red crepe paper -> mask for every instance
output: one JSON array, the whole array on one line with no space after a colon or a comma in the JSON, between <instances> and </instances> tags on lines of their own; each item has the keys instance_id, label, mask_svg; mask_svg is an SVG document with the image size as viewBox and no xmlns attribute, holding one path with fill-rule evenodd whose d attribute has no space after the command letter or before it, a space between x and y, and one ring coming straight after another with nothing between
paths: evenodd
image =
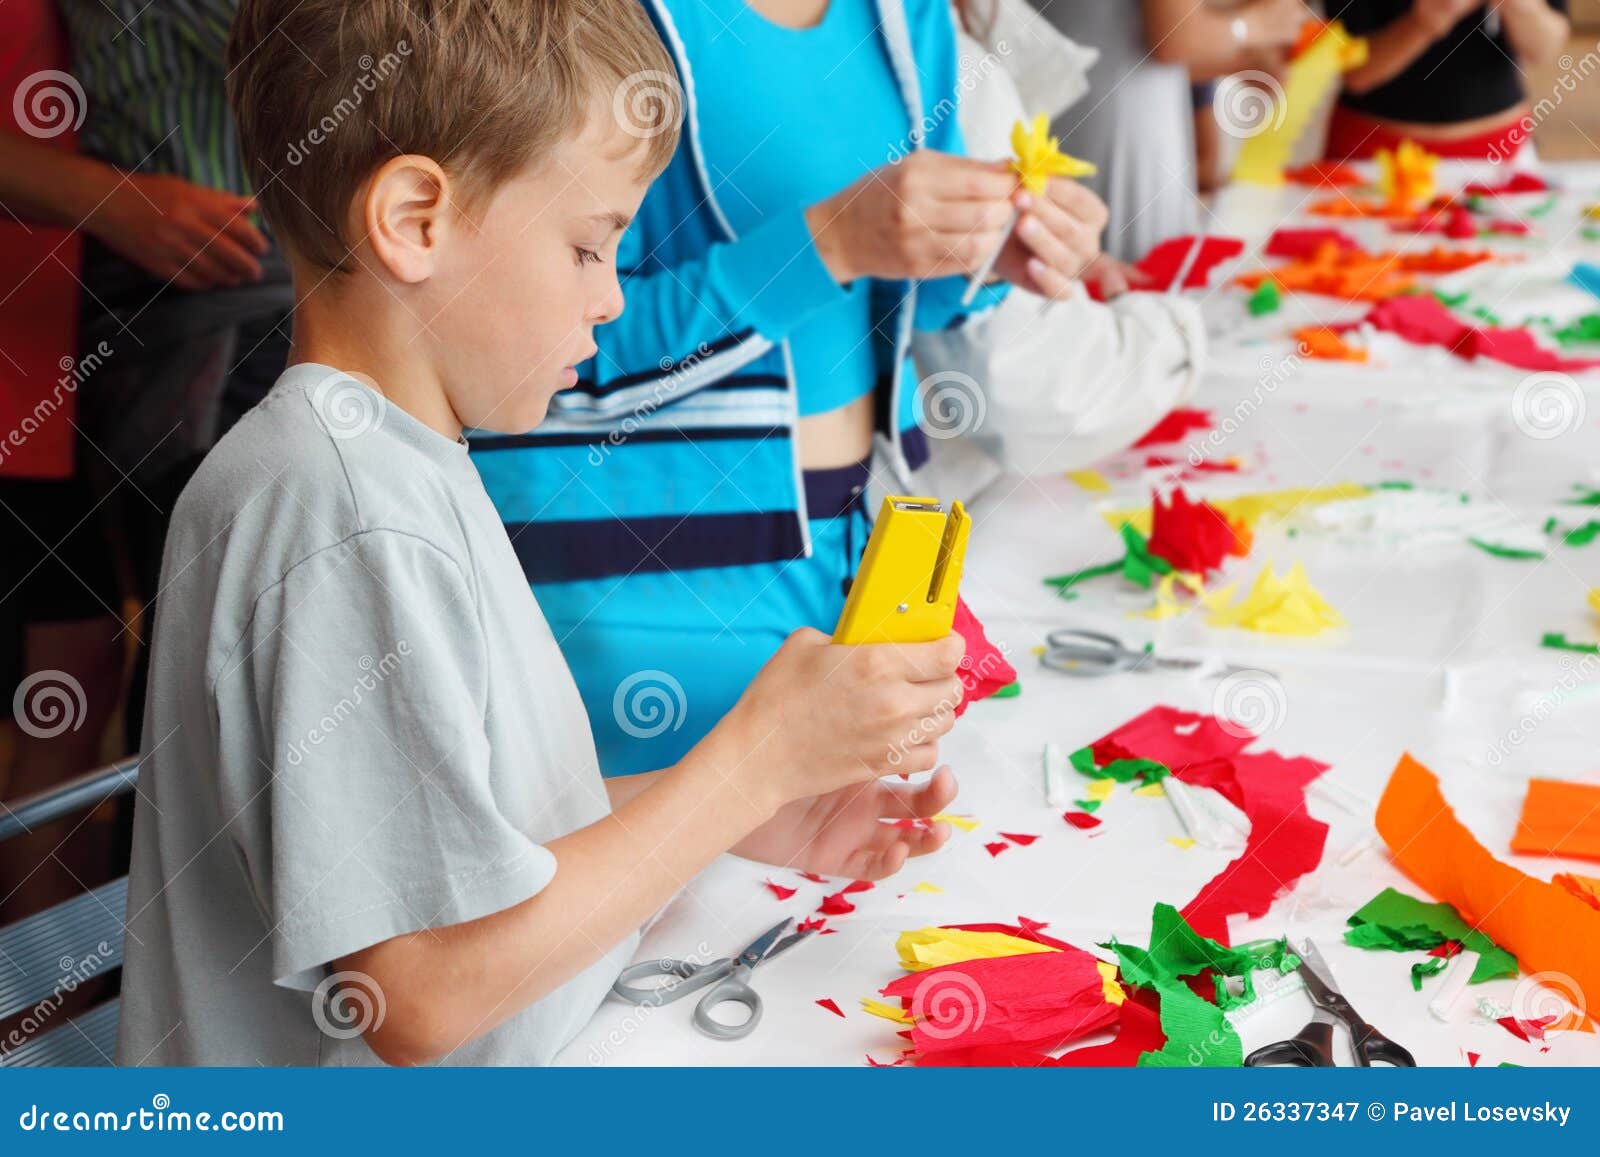
<instances>
[{"instance_id":1,"label":"red crepe paper","mask_svg":"<svg viewBox=\"0 0 1600 1157\"><path fill-rule=\"evenodd\" d=\"M1215 789L1248 816L1252 827L1243 852L1202 888L1181 913L1198 934L1229 944L1227 918L1236 913L1255 918L1265 914L1277 896L1320 863L1329 827L1308 815L1303 789L1329 766L1305 757L1289 758L1273 752L1244 753L1255 737L1235 724L1226 729L1218 719L1158 705L1091 745L1096 761L1103 765L1115 759L1145 758L1164 763L1182 782Z\"/></svg>"},{"instance_id":2,"label":"red crepe paper","mask_svg":"<svg viewBox=\"0 0 1600 1157\"><path fill-rule=\"evenodd\" d=\"M966 651L958 665L958 676L964 688L964 696L953 712L958 718L971 703L988 697L1017 680L1018 674L999 649L987 637L981 624L962 599L958 598L952 631L961 635L966 642Z\"/></svg>"},{"instance_id":3,"label":"red crepe paper","mask_svg":"<svg viewBox=\"0 0 1600 1157\"><path fill-rule=\"evenodd\" d=\"M1026 846L1037 840L1039 836L1035 834L1028 834L1000 832L999 834L1005 839L1019 845Z\"/></svg>"},{"instance_id":4,"label":"red crepe paper","mask_svg":"<svg viewBox=\"0 0 1600 1157\"><path fill-rule=\"evenodd\" d=\"M881 1062L876 1060L869 1054L865 1054L866 1060L869 1066L874 1067L895 1067L905 1064L907 1058L905 1054L891 1062Z\"/></svg>"},{"instance_id":5,"label":"red crepe paper","mask_svg":"<svg viewBox=\"0 0 1600 1157\"><path fill-rule=\"evenodd\" d=\"M1523 236L1533 234L1533 228L1528 222L1509 219L1497 219L1487 222L1484 227L1487 231L1493 234Z\"/></svg>"},{"instance_id":6,"label":"red crepe paper","mask_svg":"<svg viewBox=\"0 0 1600 1157\"><path fill-rule=\"evenodd\" d=\"M1365 185L1366 180L1358 170L1344 162L1336 161L1316 161L1300 167L1285 170L1284 175L1286 181L1293 184L1308 186L1348 187Z\"/></svg>"},{"instance_id":7,"label":"red crepe paper","mask_svg":"<svg viewBox=\"0 0 1600 1157\"><path fill-rule=\"evenodd\" d=\"M1557 1015L1551 1015L1529 1020L1510 1016L1498 1018L1496 1022L1514 1036L1526 1042L1546 1040L1545 1028L1559 1019Z\"/></svg>"},{"instance_id":8,"label":"red crepe paper","mask_svg":"<svg viewBox=\"0 0 1600 1157\"><path fill-rule=\"evenodd\" d=\"M826 883L827 881L825 877L809 872L799 872L800 877L814 883Z\"/></svg>"},{"instance_id":9,"label":"red crepe paper","mask_svg":"<svg viewBox=\"0 0 1600 1157\"><path fill-rule=\"evenodd\" d=\"M1438 209L1426 210L1411 219L1393 222L1390 226L1391 231L1440 234L1456 239L1470 239L1477 236L1478 224L1470 211L1463 205L1451 203Z\"/></svg>"},{"instance_id":10,"label":"red crepe paper","mask_svg":"<svg viewBox=\"0 0 1600 1157\"><path fill-rule=\"evenodd\" d=\"M1385 332L1390 332L1413 344L1438 345L1465 359L1485 358L1528 370L1574 371L1600 366L1600 358L1566 358L1539 345L1531 332L1525 329L1474 326L1460 321L1441 303L1429 294L1397 297L1380 302L1369 311L1363 322Z\"/></svg>"},{"instance_id":11,"label":"red crepe paper","mask_svg":"<svg viewBox=\"0 0 1600 1157\"><path fill-rule=\"evenodd\" d=\"M1169 289L1188 259L1196 244L1196 237L1182 236L1162 242L1154 247L1135 266L1149 278L1149 283L1142 286L1146 291L1159 292ZM1182 288L1201 288L1207 285L1211 270L1217 265L1242 253L1245 246L1242 240L1235 238L1207 236L1199 244L1199 250L1183 281Z\"/></svg>"},{"instance_id":12,"label":"red crepe paper","mask_svg":"<svg viewBox=\"0 0 1600 1157\"><path fill-rule=\"evenodd\" d=\"M1483 182L1474 182L1467 185L1462 191L1465 195L1484 196L1541 192L1549 191L1551 187L1543 178L1534 173L1524 171L1515 173L1499 185L1490 185Z\"/></svg>"},{"instance_id":13,"label":"red crepe paper","mask_svg":"<svg viewBox=\"0 0 1600 1157\"><path fill-rule=\"evenodd\" d=\"M1308 259L1316 255L1323 245L1332 243L1339 251L1357 251L1362 248L1357 240L1342 230L1335 228L1279 228L1271 235L1263 252L1265 256L1299 260Z\"/></svg>"},{"instance_id":14,"label":"red crepe paper","mask_svg":"<svg viewBox=\"0 0 1600 1157\"><path fill-rule=\"evenodd\" d=\"M841 1018L845 1018L845 1014L840 1008L834 1000L830 998L823 998L815 1001L817 1005L833 1013Z\"/></svg>"},{"instance_id":15,"label":"red crepe paper","mask_svg":"<svg viewBox=\"0 0 1600 1157\"><path fill-rule=\"evenodd\" d=\"M1427 955L1438 958L1451 959L1462 951L1464 946L1461 942L1453 940L1447 940L1427 951Z\"/></svg>"},{"instance_id":16,"label":"red crepe paper","mask_svg":"<svg viewBox=\"0 0 1600 1157\"><path fill-rule=\"evenodd\" d=\"M1153 427L1133 445L1138 448L1182 442L1192 433L1211 429L1214 424L1211 414L1208 410L1179 407L1170 411Z\"/></svg>"},{"instance_id":17,"label":"red crepe paper","mask_svg":"<svg viewBox=\"0 0 1600 1157\"><path fill-rule=\"evenodd\" d=\"M825 929L826 923L823 919L813 917L797 921L796 930L798 932L821 931Z\"/></svg>"},{"instance_id":18,"label":"red crepe paper","mask_svg":"<svg viewBox=\"0 0 1600 1157\"><path fill-rule=\"evenodd\" d=\"M1088 813L1077 811L1068 811L1063 813L1063 818L1067 823L1080 830L1088 830L1100 826L1103 821Z\"/></svg>"},{"instance_id":19,"label":"red crepe paper","mask_svg":"<svg viewBox=\"0 0 1600 1157\"><path fill-rule=\"evenodd\" d=\"M1481 1054L1469 1051L1465 1054L1470 1067L1476 1067L1481 1058Z\"/></svg>"},{"instance_id":20,"label":"red crepe paper","mask_svg":"<svg viewBox=\"0 0 1600 1157\"><path fill-rule=\"evenodd\" d=\"M997 841L984 844L985 849L992 857L996 857L1000 854L1010 849L1011 845L1002 841Z\"/></svg>"},{"instance_id":21,"label":"red crepe paper","mask_svg":"<svg viewBox=\"0 0 1600 1157\"><path fill-rule=\"evenodd\" d=\"M855 905L847 899L844 891L825 896L817 911L825 915L843 915L855 911Z\"/></svg>"},{"instance_id":22,"label":"red crepe paper","mask_svg":"<svg viewBox=\"0 0 1600 1157\"><path fill-rule=\"evenodd\" d=\"M870 890L875 886L872 882L864 880L854 880L842 889L842 894L852 894Z\"/></svg>"},{"instance_id":23,"label":"red crepe paper","mask_svg":"<svg viewBox=\"0 0 1600 1157\"><path fill-rule=\"evenodd\" d=\"M1237 462L1204 460L1199 462L1181 461L1168 456L1150 455L1145 459L1145 466L1153 468L1166 468L1177 467L1186 471L1220 473L1235 473L1240 469Z\"/></svg>"},{"instance_id":24,"label":"red crepe paper","mask_svg":"<svg viewBox=\"0 0 1600 1157\"><path fill-rule=\"evenodd\" d=\"M1247 526L1232 523L1217 509L1204 501L1192 502L1180 486L1174 490L1167 503L1163 503L1158 493L1152 496L1152 531L1149 541L1149 550L1169 562L1179 570L1203 573L1218 568L1228 555L1243 557L1248 554L1251 536Z\"/></svg>"},{"instance_id":25,"label":"red crepe paper","mask_svg":"<svg viewBox=\"0 0 1600 1157\"><path fill-rule=\"evenodd\" d=\"M796 894L797 889L790 887L785 887L770 880L766 880L762 882L773 894L780 901L785 901Z\"/></svg>"},{"instance_id":26,"label":"red crepe paper","mask_svg":"<svg viewBox=\"0 0 1600 1157\"><path fill-rule=\"evenodd\" d=\"M1160 1025L1159 1012L1145 1005L1140 999L1131 996L1119 1006L1118 1033L1115 1039L1105 1044L1088 1046L1069 1051L1053 1063L1060 1067L1135 1067L1140 1054L1162 1050L1167 1039Z\"/></svg>"},{"instance_id":27,"label":"red crepe paper","mask_svg":"<svg viewBox=\"0 0 1600 1157\"><path fill-rule=\"evenodd\" d=\"M1054 952L976 959L908 974L881 990L886 997L899 998L914 1020L911 1031L919 1066L939 1063L939 1054L991 1046L1028 1046L1045 1053L1117 1021L1119 1007L1107 1001L1096 957L1070 946Z\"/></svg>"}]
</instances>

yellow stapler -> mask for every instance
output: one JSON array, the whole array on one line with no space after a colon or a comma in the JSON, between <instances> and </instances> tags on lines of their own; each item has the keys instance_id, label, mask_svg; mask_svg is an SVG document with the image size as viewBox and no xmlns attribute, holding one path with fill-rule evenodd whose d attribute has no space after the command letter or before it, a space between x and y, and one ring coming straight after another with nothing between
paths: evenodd
<instances>
[{"instance_id":1,"label":"yellow stapler","mask_svg":"<svg viewBox=\"0 0 1600 1157\"><path fill-rule=\"evenodd\" d=\"M971 522L960 502L953 502L948 510L932 497L885 497L833 636L835 643L850 644L893 642L906 643L936 641L951 632L956 608L959 584Z\"/></svg>"}]
</instances>

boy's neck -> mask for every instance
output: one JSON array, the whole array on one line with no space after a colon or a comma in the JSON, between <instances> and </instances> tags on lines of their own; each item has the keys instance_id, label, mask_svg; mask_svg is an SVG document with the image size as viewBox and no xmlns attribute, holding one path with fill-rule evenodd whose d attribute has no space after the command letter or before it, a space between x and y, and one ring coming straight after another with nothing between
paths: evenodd
<instances>
[{"instance_id":1,"label":"boy's neck","mask_svg":"<svg viewBox=\"0 0 1600 1157\"><path fill-rule=\"evenodd\" d=\"M294 312L290 364L316 363L369 378L385 399L451 441L459 440L464 430L450 403L442 381L431 362L429 345L414 317L398 318L404 311L394 302L368 302L355 286L337 289L325 282L298 301Z\"/></svg>"}]
</instances>

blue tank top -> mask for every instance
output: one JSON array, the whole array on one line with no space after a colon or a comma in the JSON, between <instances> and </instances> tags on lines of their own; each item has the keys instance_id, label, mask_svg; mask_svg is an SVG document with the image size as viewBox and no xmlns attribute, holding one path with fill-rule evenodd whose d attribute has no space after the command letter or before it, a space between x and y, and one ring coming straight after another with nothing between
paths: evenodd
<instances>
[{"instance_id":1,"label":"blue tank top","mask_svg":"<svg viewBox=\"0 0 1600 1157\"><path fill-rule=\"evenodd\" d=\"M694 81L702 149L718 203L736 233L743 234L774 212L819 202L908 149L909 121L870 0L832 0L818 25L797 30L775 24L740 0L691 0L679 25ZM801 416L831 411L872 391L877 376L869 304L869 278L850 285L843 300L808 317L789 337Z\"/></svg>"}]
</instances>

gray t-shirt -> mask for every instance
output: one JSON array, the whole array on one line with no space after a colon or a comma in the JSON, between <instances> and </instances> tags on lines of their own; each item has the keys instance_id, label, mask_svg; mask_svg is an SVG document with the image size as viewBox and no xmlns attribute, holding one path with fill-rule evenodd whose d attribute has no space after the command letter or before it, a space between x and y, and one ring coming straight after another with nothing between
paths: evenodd
<instances>
[{"instance_id":1,"label":"gray t-shirt","mask_svg":"<svg viewBox=\"0 0 1600 1157\"><path fill-rule=\"evenodd\" d=\"M320 365L291 366L270 394L219 443L179 499L166 548L153 648L130 881L119 1064L375 1065L359 1031L388 1006L368 977L332 983L332 961L393 936L477 919L535 896L554 876L557 861L542 844L600 819L610 811L582 701L464 444L443 437L349 376ZM590 1018L637 943L631 936L579 977L446 1058L450 1064L546 1064Z\"/></svg>"}]
</instances>

